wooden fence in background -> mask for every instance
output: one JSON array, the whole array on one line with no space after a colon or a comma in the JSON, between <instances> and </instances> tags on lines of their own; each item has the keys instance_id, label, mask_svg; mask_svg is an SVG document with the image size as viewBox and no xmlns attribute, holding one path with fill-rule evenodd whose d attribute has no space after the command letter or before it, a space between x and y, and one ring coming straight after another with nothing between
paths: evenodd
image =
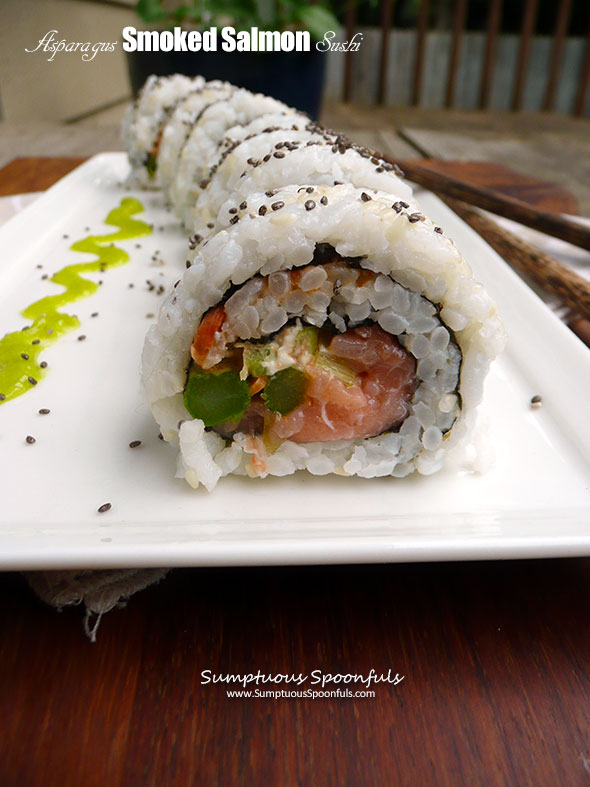
<instances>
[{"instance_id":1,"label":"wooden fence in background","mask_svg":"<svg viewBox=\"0 0 590 787\"><path fill-rule=\"evenodd\" d=\"M557 3L550 56L548 60L545 89L541 109L545 111L554 110L566 39L572 8L572 0L561 0ZM521 27L517 61L512 84L510 107L513 111L521 111L533 37L537 20L538 0L525 0ZM490 98L501 19L503 0L489 0L489 4L477 104L479 109L486 110L490 105ZM444 96L444 107L454 108L457 79L468 8L468 0L454 0L448 66ZM411 104L418 106L421 101L424 77L424 65L429 16L434 0L420 0L415 33L414 60L412 77ZM382 0L380 7L380 46L376 103L383 104L386 100L390 36L395 35L394 0ZM585 110L590 82L590 2L584 52L571 113L576 116L582 116ZM351 101L353 90L353 68L355 53L347 51L344 64L342 96L345 102ZM357 0L347 0L345 19L346 39L351 40L357 30Z\"/></svg>"}]
</instances>

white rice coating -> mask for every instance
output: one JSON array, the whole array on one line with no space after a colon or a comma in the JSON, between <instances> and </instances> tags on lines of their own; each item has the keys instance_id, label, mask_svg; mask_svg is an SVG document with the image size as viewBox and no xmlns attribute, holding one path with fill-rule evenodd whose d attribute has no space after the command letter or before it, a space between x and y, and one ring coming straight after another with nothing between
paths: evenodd
<instances>
[{"instance_id":1,"label":"white rice coating","mask_svg":"<svg viewBox=\"0 0 590 787\"><path fill-rule=\"evenodd\" d=\"M219 81L208 82L199 90L191 92L180 101L172 113L164 128L158 154L158 170L159 182L166 193L174 177L179 156L194 124L203 108L213 101L220 100L229 96L236 88L228 83Z\"/></svg>"},{"instance_id":2,"label":"white rice coating","mask_svg":"<svg viewBox=\"0 0 590 787\"><path fill-rule=\"evenodd\" d=\"M158 188L160 184L157 173L153 177L149 177L145 165L147 155L151 152L155 145L163 123L170 112L181 99L193 91L201 89L206 83L202 76L187 77L178 73L167 77L159 77L152 75L147 79L137 98L126 111L122 127L122 137L124 146L127 151L132 170L129 182L148 188Z\"/></svg>"},{"instance_id":3,"label":"white rice coating","mask_svg":"<svg viewBox=\"0 0 590 787\"><path fill-rule=\"evenodd\" d=\"M452 331L462 354L459 390L461 407L458 419L442 439L427 432L430 422L425 410L408 417L398 432L360 440L299 444L287 440L267 459L266 470L269 475L286 475L302 468L319 475L330 473L368 477L390 475L401 477L415 471L426 475L441 468L446 452L468 433L474 409L481 401L484 378L490 363L504 346L504 332L496 307L481 285L474 280L470 269L452 242L412 207L405 209L390 194L363 191L347 184L335 187L316 186L311 194L303 187L288 186L270 198L257 194L249 199L269 208L264 216L246 210L238 222L201 244L192 265L162 307L157 323L148 332L142 356L142 377L145 391L164 438L181 446L177 473L195 487L201 482L210 491L224 474L252 474L252 442L247 435L237 435L229 446L218 434L207 430L185 410L182 398L193 335L205 311L221 301L231 284L241 284L256 276L306 265L312 260L317 243L329 243L342 257L362 257L361 266L385 276L440 306L439 317ZM404 305L395 303L391 307L391 319ZM404 446L418 446L410 457ZM316 204L311 210L304 205L311 200ZM285 204L274 211L271 206L280 202ZM421 443L415 439L421 429Z\"/></svg>"},{"instance_id":4,"label":"white rice coating","mask_svg":"<svg viewBox=\"0 0 590 787\"><path fill-rule=\"evenodd\" d=\"M312 156L311 151L316 148L305 148L305 142L314 140L323 142L336 139L323 129L301 117L300 123L292 122L289 129L268 126L274 130L266 132L261 131L251 138L244 140L234 148L229 147L223 159L216 162L214 173L205 180L206 188L200 188L196 201L194 230L205 231L208 223L215 222L221 206L230 194L237 190L241 182L245 179L242 173L268 165L271 161L263 162L265 155L279 163L288 158L294 151L285 150L283 146L297 144L307 151L307 156ZM284 177L281 187L301 182L298 172L291 167L283 167Z\"/></svg>"},{"instance_id":5,"label":"white rice coating","mask_svg":"<svg viewBox=\"0 0 590 787\"><path fill-rule=\"evenodd\" d=\"M216 156L218 145L228 129L251 122L255 118L266 113L293 112L291 108L276 99L260 94L254 94L244 89L236 89L227 99L213 103L203 111L184 146L179 157L174 178L169 189L168 195L174 211L188 229L192 231L195 218L195 205L201 180L206 177L209 169Z\"/></svg>"},{"instance_id":6,"label":"white rice coating","mask_svg":"<svg viewBox=\"0 0 590 787\"><path fill-rule=\"evenodd\" d=\"M343 153L334 153L332 144L323 139L311 146L303 145L296 150L287 150L283 159L272 156L267 162L263 161L264 155L272 152L269 145L265 150L265 139L256 137L250 141L250 149L242 147L230 155L211 180L206 189L202 190L197 199L195 231L204 236L211 235L228 226L232 215L228 212L245 201L249 202L252 195L301 183L330 186L335 183L350 183L356 187L387 192L405 201L412 201L412 188L392 170L384 170L381 162L366 155L365 149L349 148ZM283 140L304 139L303 135L295 133L291 135L283 135ZM262 162L255 166L244 164L252 156ZM214 228L206 228L212 222Z\"/></svg>"}]
</instances>

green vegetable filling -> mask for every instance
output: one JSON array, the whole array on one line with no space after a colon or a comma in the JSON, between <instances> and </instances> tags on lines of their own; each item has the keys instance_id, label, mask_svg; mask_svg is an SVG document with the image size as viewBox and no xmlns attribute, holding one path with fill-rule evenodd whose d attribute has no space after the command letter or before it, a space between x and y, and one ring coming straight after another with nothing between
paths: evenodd
<instances>
[{"instance_id":1,"label":"green vegetable filling","mask_svg":"<svg viewBox=\"0 0 590 787\"><path fill-rule=\"evenodd\" d=\"M269 346L264 346L249 344L245 344L243 351L243 365L242 378L244 375L244 369L250 375L254 377L261 377L267 374L265 363L270 359L271 352Z\"/></svg>"},{"instance_id":2,"label":"green vegetable filling","mask_svg":"<svg viewBox=\"0 0 590 787\"><path fill-rule=\"evenodd\" d=\"M296 343L311 354L313 355L318 351L319 343L319 332L317 328L311 326L307 326L300 329L296 338Z\"/></svg>"},{"instance_id":3,"label":"green vegetable filling","mask_svg":"<svg viewBox=\"0 0 590 787\"><path fill-rule=\"evenodd\" d=\"M295 366L291 366L277 372L271 376L261 396L269 410L284 415L289 413L304 402L309 382L308 375L301 369Z\"/></svg>"},{"instance_id":4,"label":"green vegetable filling","mask_svg":"<svg viewBox=\"0 0 590 787\"><path fill-rule=\"evenodd\" d=\"M247 381L240 380L239 373L234 371L226 371L219 373L207 372L195 366L190 375L184 394L184 405L192 417L201 419L208 428L229 421L236 423L243 417L251 400Z\"/></svg>"},{"instance_id":5,"label":"green vegetable filling","mask_svg":"<svg viewBox=\"0 0 590 787\"><path fill-rule=\"evenodd\" d=\"M157 156L150 152L147 157L146 164L145 164L149 177L152 178L155 176L157 169Z\"/></svg>"},{"instance_id":6,"label":"green vegetable filling","mask_svg":"<svg viewBox=\"0 0 590 787\"><path fill-rule=\"evenodd\" d=\"M242 370L228 370L226 363L224 371L204 370L197 366L192 367L184 394L185 407L192 417L201 419L208 428L227 422L239 423L252 400L249 385L253 378L268 377L267 366L274 356L272 346L246 343L242 347ZM286 415L305 402L310 380L309 375L300 367L294 365L278 371L270 376L261 394L261 398L269 412L268 417L272 419L271 413ZM313 363L350 386L357 381L355 372L329 352L317 328L306 325L298 331L295 341L298 348L313 357Z\"/></svg>"},{"instance_id":7,"label":"green vegetable filling","mask_svg":"<svg viewBox=\"0 0 590 787\"><path fill-rule=\"evenodd\" d=\"M315 361L317 366L329 372L335 377L339 379L346 385L353 385L357 380L356 375L352 369L344 363L340 361L334 356L326 350L322 349L317 355Z\"/></svg>"}]
</instances>

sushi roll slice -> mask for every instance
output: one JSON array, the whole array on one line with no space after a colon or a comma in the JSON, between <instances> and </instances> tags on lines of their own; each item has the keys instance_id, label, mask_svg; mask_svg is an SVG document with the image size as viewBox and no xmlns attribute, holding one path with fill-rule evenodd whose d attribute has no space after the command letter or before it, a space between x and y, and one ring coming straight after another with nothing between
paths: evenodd
<instances>
[{"instance_id":1,"label":"sushi roll slice","mask_svg":"<svg viewBox=\"0 0 590 787\"><path fill-rule=\"evenodd\" d=\"M137 98L128 109L123 122L122 131L122 138L132 169L130 181L145 188L158 188L160 184L157 172L157 159L160 142L165 124L179 102L192 92L201 90L205 84L205 80L199 76L191 78L179 74L165 77L150 76L142 88Z\"/></svg>"},{"instance_id":2,"label":"sushi roll slice","mask_svg":"<svg viewBox=\"0 0 590 787\"><path fill-rule=\"evenodd\" d=\"M238 220L201 244L194 261L163 306L146 339L142 359L143 386L164 438L179 445L177 476L212 490L221 477L232 473L254 477L283 476L302 469L314 474L402 477L414 472L427 475L440 469L450 448L465 438L482 395L483 381L490 363L503 347L504 335L496 307L452 242L407 200L382 192L369 192L350 185L329 185L290 186L271 195L254 193L234 215Z\"/></svg>"},{"instance_id":3,"label":"sushi roll slice","mask_svg":"<svg viewBox=\"0 0 590 787\"><path fill-rule=\"evenodd\" d=\"M412 188L401 179L402 173L397 166L383 159L379 154L360 146L313 123L308 123L302 131L278 132L273 129L270 135L260 134L245 141L240 147L227 151L226 158L213 167L207 180L201 182L201 191L197 199L195 232L203 238L228 226L235 216L235 208L247 200L251 193L268 192L298 183L333 185L341 183L351 183L358 188L374 189L393 193L406 200L412 200Z\"/></svg>"},{"instance_id":4,"label":"sushi roll slice","mask_svg":"<svg viewBox=\"0 0 590 787\"><path fill-rule=\"evenodd\" d=\"M278 162L284 159L288 153L315 141L332 145L336 139L336 135L301 116L295 122L286 115L282 123L267 126L256 133L251 133L228 144L210 169L206 177L200 183L195 209L195 218L194 229L199 232L205 231L208 225L215 223L220 206L239 186L250 170L268 164L271 159ZM284 181L283 186L301 182L298 172L291 167L283 167ZM253 191L249 190L244 197ZM214 228L209 234L215 233Z\"/></svg>"},{"instance_id":5,"label":"sushi roll slice","mask_svg":"<svg viewBox=\"0 0 590 787\"><path fill-rule=\"evenodd\" d=\"M276 99L259 94L254 94L244 89L237 89L225 100L214 101L204 108L195 122L178 158L175 174L167 195L174 211L188 230L192 232L195 221L195 205L201 181L206 178L209 170L215 159L219 143L223 140L228 130L240 124L247 124L261 115L271 113L295 113L297 112Z\"/></svg>"},{"instance_id":6,"label":"sushi roll slice","mask_svg":"<svg viewBox=\"0 0 590 787\"><path fill-rule=\"evenodd\" d=\"M236 88L228 83L219 81L206 82L201 89L191 92L178 103L165 124L162 135L157 158L157 168L160 185L166 193L173 180L181 151L189 136L193 126L197 121L202 111L212 103L228 98Z\"/></svg>"}]
</instances>

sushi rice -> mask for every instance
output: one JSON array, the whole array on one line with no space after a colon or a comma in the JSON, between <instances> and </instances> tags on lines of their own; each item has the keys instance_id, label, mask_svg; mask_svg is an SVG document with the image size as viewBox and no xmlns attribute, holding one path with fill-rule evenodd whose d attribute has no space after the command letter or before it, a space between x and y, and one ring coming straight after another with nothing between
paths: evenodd
<instances>
[{"instance_id":1,"label":"sushi rice","mask_svg":"<svg viewBox=\"0 0 590 787\"><path fill-rule=\"evenodd\" d=\"M127 150L132 170L129 183L148 188L159 188L160 184L157 171L151 166L166 122L179 102L192 92L201 90L205 84L205 80L199 76L191 78L178 74L167 77L150 76L146 82L136 100L130 105L123 120L122 133L123 142Z\"/></svg>"},{"instance_id":2,"label":"sushi rice","mask_svg":"<svg viewBox=\"0 0 590 787\"><path fill-rule=\"evenodd\" d=\"M201 89L191 92L179 101L165 125L158 154L157 166L160 186L167 192L174 178L179 157L194 125L204 108L213 102L228 98L235 89L231 84L219 81L207 82Z\"/></svg>"},{"instance_id":3,"label":"sushi rice","mask_svg":"<svg viewBox=\"0 0 590 787\"><path fill-rule=\"evenodd\" d=\"M175 213L182 221L186 229L192 232L195 222L195 205L201 182L206 177L211 166L215 159L219 144L228 130L240 124L246 124L263 114L272 113L295 113L295 111L276 99L258 94L253 94L243 89L236 89L229 97L211 102L202 111L179 155L175 175L168 190L167 196Z\"/></svg>"}]
</instances>

